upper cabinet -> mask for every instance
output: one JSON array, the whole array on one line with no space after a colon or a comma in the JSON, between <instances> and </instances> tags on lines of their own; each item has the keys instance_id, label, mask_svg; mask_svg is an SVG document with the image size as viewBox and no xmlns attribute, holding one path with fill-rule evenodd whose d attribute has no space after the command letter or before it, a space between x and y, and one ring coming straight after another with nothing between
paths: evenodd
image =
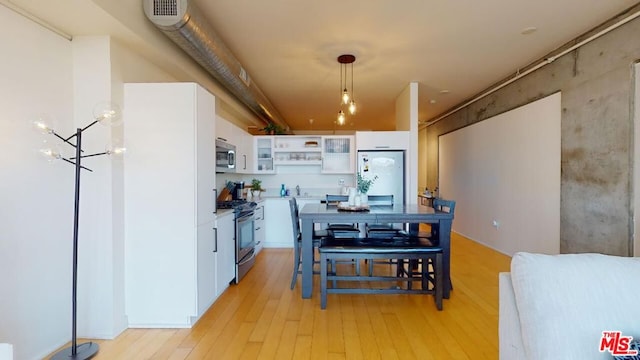
<instances>
[{"instance_id":1,"label":"upper cabinet","mask_svg":"<svg viewBox=\"0 0 640 360\"><path fill-rule=\"evenodd\" d=\"M410 141L410 136L408 131L357 131L355 137L357 150L408 150L408 145Z\"/></svg>"},{"instance_id":2,"label":"upper cabinet","mask_svg":"<svg viewBox=\"0 0 640 360\"><path fill-rule=\"evenodd\" d=\"M354 136L322 136L322 166L321 171L324 173L332 173L336 174L347 173L354 173L355 171Z\"/></svg>"},{"instance_id":3,"label":"upper cabinet","mask_svg":"<svg viewBox=\"0 0 640 360\"><path fill-rule=\"evenodd\" d=\"M254 155L253 136L241 128L233 125L232 135L233 143L236 147L236 172L243 174L250 174L254 173Z\"/></svg>"},{"instance_id":4,"label":"upper cabinet","mask_svg":"<svg viewBox=\"0 0 640 360\"><path fill-rule=\"evenodd\" d=\"M291 167L297 167L302 172L308 173L317 172L331 174L347 174L355 172L354 136L309 136L288 135L284 136L254 136L254 173L278 173L278 168L287 167L288 174L295 170Z\"/></svg>"},{"instance_id":5,"label":"upper cabinet","mask_svg":"<svg viewBox=\"0 0 640 360\"><path fill-rule=\"evenodd\" d=\"M254 172L253 165L254 153L252 136L242 128L237 126L233 123L220 116L216 116L216 131L217 139L224 141L236 147L236 173L246 174L250 174Z\"/></svg>"},{"instance_id":6,"label":"upper cabinet","mask_svg":"<svg viewBox=\"0 0 640 360\"><path fill-rule=\"evenodd\" d=\"M274 142L274 136L253 136L254 156L254 173L268 173L272 174L275 173L274 160L273 156L274 156L273 146Z\"/></svg>"},{"instance_id":7,"label":"upper cabinet","mask_svg":"<svg viewBox=\"0 0 640 360\"><path fill-rule=\"evenodd\" d=\"M321 165L322 159L321 136L276 136L274 139L274 165Z\"/></svg>"}]
</instances>

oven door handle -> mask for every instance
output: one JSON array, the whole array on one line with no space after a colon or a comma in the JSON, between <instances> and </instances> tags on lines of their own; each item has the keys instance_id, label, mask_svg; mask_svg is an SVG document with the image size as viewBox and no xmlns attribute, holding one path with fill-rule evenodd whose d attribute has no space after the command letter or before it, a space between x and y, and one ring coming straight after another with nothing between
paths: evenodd
<instances>
[{"instance_id":1,"label":"oven door handle","mask_svg":"<svg viewBox=\"0 0 640 360\"><path fill-rule=\"evenodd\" d=\"M252 249L249 253L248 255L243 258L243 261L239 262L238 265L239 266L243 265L251 261L255 258L255 249Z\"/></svg>"}]
</instances>

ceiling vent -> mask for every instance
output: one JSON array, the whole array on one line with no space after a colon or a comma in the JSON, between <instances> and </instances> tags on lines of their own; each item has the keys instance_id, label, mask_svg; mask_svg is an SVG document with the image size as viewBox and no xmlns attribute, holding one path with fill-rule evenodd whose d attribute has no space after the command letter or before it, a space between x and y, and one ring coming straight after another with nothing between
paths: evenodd
<instances>
[{"instance_id":1,"label":"ceiling vent","mask_svg":"<svg viewBox=\"0 0 640 360\"><path fill-rule=\"evenodd\" d=\"M143 8L148 19L173 41L202 66L217 80L264 121L277 124L287 129L289 128L276 109L257 86L239 62L204 19L203 15L197 8L193 2L185 0L143 0Z\"/></svg>"}]
</instances>

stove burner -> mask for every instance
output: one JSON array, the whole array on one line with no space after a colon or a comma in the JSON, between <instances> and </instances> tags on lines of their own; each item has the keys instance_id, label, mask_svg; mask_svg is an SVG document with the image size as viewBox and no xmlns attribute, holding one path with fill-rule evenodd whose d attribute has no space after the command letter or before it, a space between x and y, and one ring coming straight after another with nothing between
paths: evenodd
<instances>
[{"instance_id":1,"label":"stove burner","mask_svg":"<svg viewBox=\"0 0 640 360\"><path fill-rule=\"evenodd\" d=\"M254 210L258 203L253 202L249 202L246 200L232 200L230 201L217 201L217 209L233 209L235 214L236 214L236 218L239 218L247 216L253 216Z\"/></svg>"},{"instance_id":2,"label":"stove burner","mask_svg":"<svg viewBox=\"0 0 640 360\"><path fill-rule=\"evenodd\" d=\"M220 209L234 209L237 207L247 203L247 201L245 200L232 200L228 201L218 201L217 204L217 208Z\"/></svg>"}]
</instances>

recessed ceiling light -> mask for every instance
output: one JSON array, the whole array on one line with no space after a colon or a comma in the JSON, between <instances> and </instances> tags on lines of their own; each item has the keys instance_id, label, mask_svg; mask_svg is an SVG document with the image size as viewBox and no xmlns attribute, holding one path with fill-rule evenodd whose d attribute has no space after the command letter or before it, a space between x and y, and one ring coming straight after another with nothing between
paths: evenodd
<instances>
[{"instance_id":1,"label":"recessed ceiling light","mask_svg":"<svg viewBox=\"0 0 640 360\"><path fill-rule=\"evenodd\" d=\"M450 93L450 90L446 89L442 89L444 90L440 90L440 94L446 94Z\"/></svg>"},{"instance_id":2,"label":"recessed ceiling light","mask_svg":"<svg viewBox=\"0 0 640 360\"><path fill-rule=\"evenodd\" d=\"M431 99L429 102L432 104L435 104L437 101L435 99Z\"/></svg>"},{"instance_id":3,"label":"recessed ceiling light","mask_svg":"<svg viewBox=\"0 0 640 360\"><path fill-rule=\"evenodd\" d=\"M527 27L523 29L522 28L521 34L524 35L528 35L533 33L537 31L537 28L535 27Z\"/></svg>"}]
</instances>

